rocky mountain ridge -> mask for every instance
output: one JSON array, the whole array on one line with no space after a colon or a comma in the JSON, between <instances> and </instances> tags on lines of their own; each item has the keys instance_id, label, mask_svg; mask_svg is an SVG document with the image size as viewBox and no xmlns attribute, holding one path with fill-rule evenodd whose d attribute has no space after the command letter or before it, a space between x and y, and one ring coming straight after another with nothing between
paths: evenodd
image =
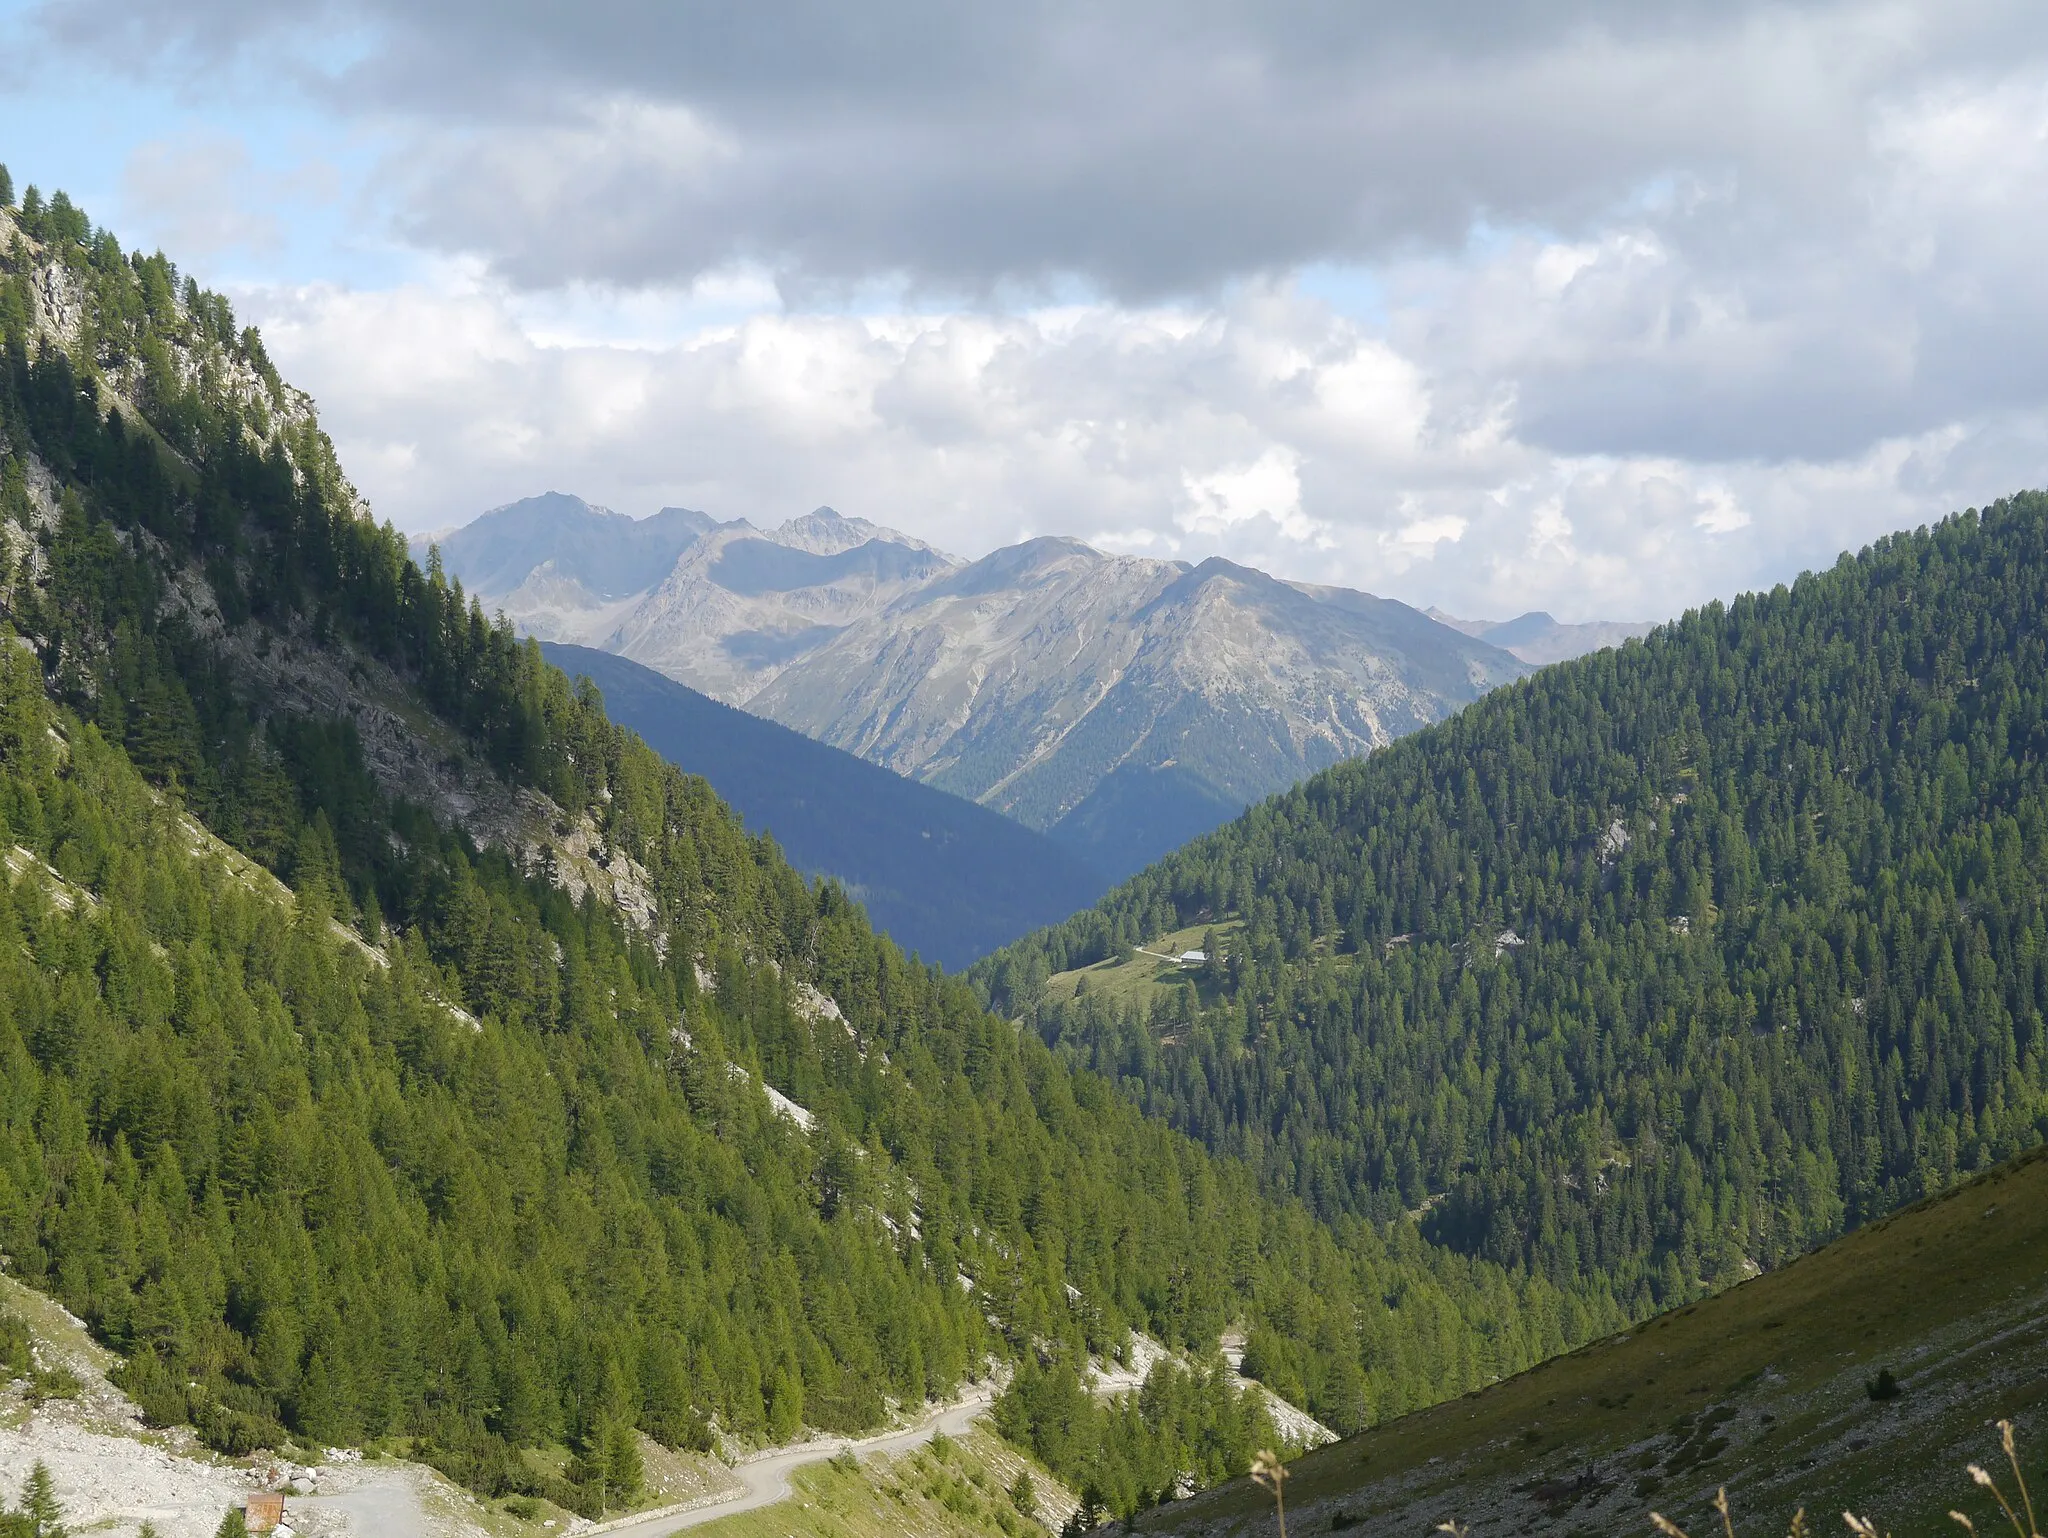
<instances>
[{"instance_id":1,"label":"rocky mountain ridge","mask_svg":"<svg viewBox=\"0 0 2048 1538\"><path fill-rule=\"evenodd\" d=\"M1597 621L1580 623L1562 623L1545 611L1529 611L1506 621L1458 619L1433 606L1423 611L1431 618L1448 627L1508 651L1527 663L1538 666L1563 661L1648 635L1656 626L1650 622Z\"/></svg>"},{"instance_id":2,"label":"rocky mountain ridge","mask_svg":"<svg viewBox=\"0 0 2048 1538\"><path fill-rule=\"evenodd\" d=\"M528 634L617 653L697 689L908 776L988 806L1067 842L1117 878L1320 768L1378 747L1529 671L1527 662L1399 603L1352 590L1283 581L1225 561L1187 562L1103 553L1075 539L1037 538L965 563L906 535L824 509L763 532L742 520L696 528L658 577L648 563L640 590L622 594L585 574L620 569L627 540L650 541L618 516L554 494L487 512L439 547L449 571ZM532 533L553 518L563 531L554 545ZM664 528L680 538L685 526L667 509Z\"/></svg>"}]
</instances>

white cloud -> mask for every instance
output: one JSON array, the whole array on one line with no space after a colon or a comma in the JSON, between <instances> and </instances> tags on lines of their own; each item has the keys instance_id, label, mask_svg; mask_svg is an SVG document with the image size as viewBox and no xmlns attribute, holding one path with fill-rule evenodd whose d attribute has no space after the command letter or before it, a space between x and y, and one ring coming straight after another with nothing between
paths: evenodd
<instances>
[{"instance_id":1,"label":"white cloud","mask_svg":"<svg viewBox=\"0 0 2048 1538\"><path fill-rule=\"evenodd\" d=\"M1182 481L1190 506L1174 519L1179 528L1196 537L1214 537L1256 520L1267 520L1283 538L1298 543L1328 543L1323 526L1302 512L1298 456L1290 448L1275 445L1250 462L1199 473L1183 470Z\"/></svg>"},{"instance_id":2,"label":"white cloud","mask_svg":"<svg viewBox=\"0 0 2048 1538\"><path fill-rule=\"evenodd\" d=\"M1470 524L1467 518L1454 514L1440 514L1416 519L1380 536L1382 545L1406 558L1433 556L1439 544L1460 542Z\"/></svg>"},{"instance_id":3,"label":"white cloud","mask_svg":"<svg viewBox=\"0 0 2048 1538\"><path fill-rule=\"evenodd\" d=\"M436 284L368 294L321 287L240 295L289 375L313 389L350 470L380 512L413 529L444 528L496 503L552 486L641 514L669 502L772 523L825 501L970 555L1037 533L1078 533L1107 548L1197 559L1216 553L1288 576L1344 583L1483 616L1542 606L1564 617L1664 617L1682 605L1780 579L1889 529L2026 484L2044 461L2048 412L2011 414L1994 426L1944 425L1829 459L1697 461L1667 454L1561 455L1517 435L1514 407L1488 388L1513 375L1514 353L1487 379L1461 375L1459 355L1410 357L1314 300L1267 286L1202 311L1074 307L1016 315L899 312L878 316L760 313L654 346L542 340L520 318L524 301L452 268ZM1517 346L1540 357L1555 338L1537 326ZM1533 269L1540 245L1514 257Z\"/></svg>"},{"instance_id":4,"label":"white cloud","mask_svg":"<svg viewBox=\"0 0 2048 1538\"><path fill-rule=\"evenodd\" d=\"M459 0L338 0L359 41L338 66L287 16L233 0L67 0L35 14L80 57L119 54L145 78L233 78L234 61L269 68L386 157L382 182L359 189L360 250L399 232L401 287L252 290L240 296L289 372L319 394L352 472L386 512L425 528L551 484L642 512L669 501L771 521L827 500L971 554L1031 533L1080 533L1110 548L1233 559L1484 614L1540 604L1565 617L1648 617L1829 561L1839 548L2044 479L2048 448L2048 25L2033 0L1815 0L1808 4L1365 7L1090 7L1067 0L983 10L889 0L790 29L743 8L712 28L696 10L638 4L490 16ZM191 250L260 245L273 210L223 130L137 151L129 199Z\"/></svg>"}]
</instances>

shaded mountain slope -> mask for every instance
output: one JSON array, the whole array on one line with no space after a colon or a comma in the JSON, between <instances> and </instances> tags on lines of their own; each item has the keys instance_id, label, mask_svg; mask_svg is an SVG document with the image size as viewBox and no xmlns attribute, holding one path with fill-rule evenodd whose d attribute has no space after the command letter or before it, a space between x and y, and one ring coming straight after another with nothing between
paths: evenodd
<instances>
[{"instance_id":1,"label":"shaded mountain slope","mask_svg":"<svg viewBox=\"0 0 2048 1538\"><path fill-rule=\"evenodd\" d=\"M1426 1232L1463 1252L1603 1286L1633 1315L1729 1284L2043 1140L2048 1115L2048 496L2030 493L1878 544L1790 587L1704 608L1640 641L1548 668L1369 758L1329 771L1165 860L1071 921L982 962L974 973L998 1006L1212 1147L1242 1154L1325 1214L1420 1215ZM1178 988L1127 997L1046 985L1138 944L1210 923L1226 931L1222 955ZM1313 1372L1280 1352L1275 1371Z\"/></svg>"},{"instance_id":2,"label":"shaded mountain slope","mask_svg":"<svg viewBox=\"0 0 2048 1538\"><path fill-rule=\"evenodd\" d=\"M982 807L935 790L698 693L624 658L580 647L547 644L543 655L572 677L587 676L603 691L606 713L680 768L704 777L754 830L770 833L797 868L838 880L865 906L874 925L908 950L953 969L1096 900L1108 884L1068 848Z\"/></svg>"}]
</instances>

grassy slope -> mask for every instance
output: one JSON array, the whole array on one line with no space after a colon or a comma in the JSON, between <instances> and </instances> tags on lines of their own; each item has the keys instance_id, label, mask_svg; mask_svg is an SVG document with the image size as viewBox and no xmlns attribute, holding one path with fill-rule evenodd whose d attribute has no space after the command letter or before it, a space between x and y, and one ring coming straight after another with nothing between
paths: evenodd
<instances>
[{"instance_id":1,"label":"grassy slope","mask_svg":"<svg viewBox=\"0 0 2048 1538\"><path fill-rule=\"evenodd\" d=\"M1227 943L1242 932L1242 922L1232 918L1188 927L1146 940L1126 962L1112 956L1086 967L1053 974L1045 985L1045 998L1063 1001L1071 997L1084 981L1088 990L1122 1005L1133 1002L1148 1006L1158 994L1195 980L1195 974L1166 959L1200 947L1211 928ZM1203 1004L1214 1005L1214 995L1203 993Z\"/></svg>"},{"instance_id":2,"label":"grassy slope","mask_svg":"<svg viewBox=\"0 0 2048 1538\"><path fill-rule=\"evenodd\" d=\"M1992 1421L2004 1415L2020 1422L2024 1463L2040 1490L2048 1485L2048 1153L2040 1150L1856 1232L1788 1266L1471 1395L1395 1421L1300 1459L1288 1487L1291 1532L1427 1533L1449 1518L1472 1526L1475 1536L1650 1532L1646 1513L1657 1508L1698 1536L1718 1526L1707 1505L1725 1484L1743 1533L1783 1532L1796 1507L1807 1508L1815 1531L1839 1531L1837 1512L1854 1508L1896 1533L1934 1532L1951 1506L1974 1514L1982 1531L1996 1512L1963 1475L1966 1462L2001 1465ZM1243 1480L1141 1519L1142 1530L1193 1534L1271 1532L1271 1503ZM1876 1404L1864 1385L1885 1366L1905 1384L1900 1397Z\"/></svg>"}]
</instances>

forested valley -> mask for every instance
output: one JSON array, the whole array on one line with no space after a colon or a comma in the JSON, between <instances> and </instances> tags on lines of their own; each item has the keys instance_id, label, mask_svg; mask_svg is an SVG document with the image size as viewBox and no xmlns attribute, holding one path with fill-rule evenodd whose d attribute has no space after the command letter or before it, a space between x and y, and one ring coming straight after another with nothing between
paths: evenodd
<instances>
[{"instance_id":1,"label":"forested valley","mask_svg":"<svg viewBox=\"0 0 2048 1538\"><path fill-rule=\"evenodd\" d=\"M866 1427L1008 1363L1019 1376L1004 1422L1072 1480L1126 1511L1259 1432L1202 1368L1230 1324L1314 1370L1301 1393L1342 1431L1506 1374L1616 1322L1610 1297L1522 1262L1465 1256L1362 1204L1304 1201L1134 1107L1106 1078L984 1008L968 985L907 961L832 884L808 885L710 794L608 721L595 690L576 689L361 507L312 411L222 299L32 188L0 215L0 823L0 1250L12 1275L59 1298L125 1359L119 1378L155 1423L189 1424L220 1450L378 1442L426 1459L481 1492L531 1491L589 1510L633 1476L633 1430L678 1447ZM370 719L407 721L435 762L529 820L534 843L480 835L413 783L394 783L365 742ZM1137 1328L1190 1357L1117 1414L1075 1411L1068 1390L1086 1354L1119 1355ZM323 711L260 685L279 658L348 680L352 695ZM626 908L562 876L572 854L642 893ZM524 1453L568 1446L558 1471Z\"/></svg>"},{"instance_id":2,"label":"forested valley","mask_svg":"<svg viewBox=\"0 0 2048 1538\"><path fill-rule=\"evenodd\" d=\"M1549 668L1367 758L1329 770L1177 853L1070 921L985 960L972 975L995 1009L1028 1022L1066 1063L1115 1082L1130 1103L1258 1170L1268 1195L1295 1195L1326 1221L1398 1225L1405 1211L1433 1242L1636 1318L1743 1279L2042 1140L2048 1115L2048 496L2028 494L1887 539L1791 586L1694 611L1642 641ZM1049 975L1105 965L1156 935L1211 924L1208 961L1134 1001L1046 986ZM1277 1333L1254 1333L1247 1365L1289 1394L1314 1383L1319 1363Z\"/></svg>"}]
</instances>

